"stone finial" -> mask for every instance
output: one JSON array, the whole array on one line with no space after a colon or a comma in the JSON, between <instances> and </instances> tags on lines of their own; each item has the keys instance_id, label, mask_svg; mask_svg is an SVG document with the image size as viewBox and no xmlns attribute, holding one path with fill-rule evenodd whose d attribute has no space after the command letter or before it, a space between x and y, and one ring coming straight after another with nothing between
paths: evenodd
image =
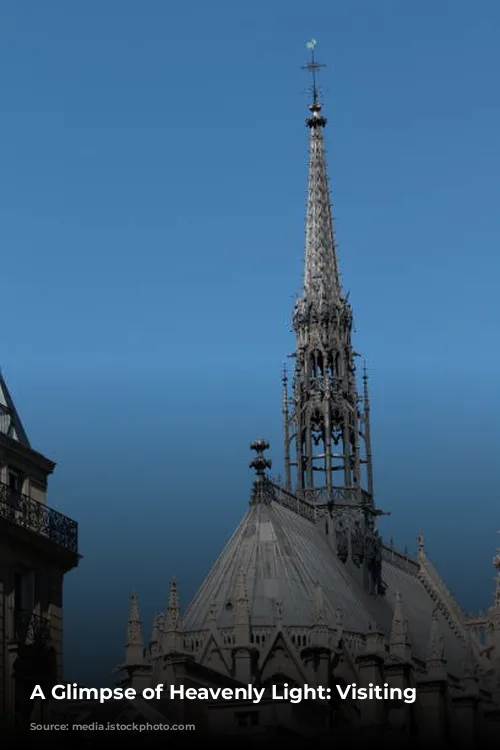
<instances>
[{"instance_id":1,"label":"stone finial","mask_svg":"<svg viewBox=\"0 0 500 750\"><path fill-rule=\"evenodd\" d=\"M129 669L136 668L141 668L144 664L144 649L142 632L142 628L139 611L137 595L133 593L130 598L131 600L127 628L127 638L125 654L125 664Z\"/></svg>"},{"instance_id":2,"label":"stone finial","mask_svg":"<svg viewBox=\"0 0 500 750\"><path fill-rule=\"evenodd\" d=\"M176 581L175 578L171 580L170 586L169 595L164 624L165 628L165 632L177 632L180 628L180 605Z\"/></svg>"},{"instance_id":3,"label":"stone finial","mask_svg":"<svg viewBox=\"0 0 500 750\"><path fill-rule=\"evenodd\" d=\"M184 641L183 626L180 608L180 604L177 586L175 579L171 580L168 601L166 610L164 614L163 621L162 648L165 654L182 653L184 648Z\"/></svg>"},{"instance_id":4,"label":"stone finial","mask_svg":"<svg viewBox=\"0 0 500 750\"><path fill-rule=\"evenodd\" d=\"M429 637L428 651L426 660L428 668L438 668L444 665L445 661L444 654L444 640L440 631L437 608L435 608L433 612L430 632Z\"/></svg>"},{"instance_id":5,"label":"stone finial","mask_svg":"<svg viewBox=\"0 0 500 750\"><path fill-rule=\"evenodd\" d=\"M127 629L127 647L134 646L143 646L142 627L139 613L138 600L136 593L133 593L130 598L131 599L128 622Z\"/></svg>"},{"instance_id":6,"label":"stone finial","mask_svg":"<svg viewBox=\"0 0 500 750\"><path fill-rule=\"evenodd\" d=\"M284 413L288 414L288 379L287 362L285 361L283 365L282 378L282 407Z\"/></svg>"},{"instance_id":7,"label":"stone finial","mask_svg":"<svg viewBox=\"0 0 500 750\"><path fill-rule=\"evenodd\" d=\"M418 553L420 554L424 552L425 548L425 541L424 536L422 532L419 532L419 533L417 537L417 545Z\"/></svg>"},{"instance_id":8,"label":"stone finial","mask_svg":"<svg viewBox=\"0 0 500 750\"><path fill-rule=\"evenodd\" d=\"M266 469L270 469L272 465L272 461L264 456L264 452L270 448L270 444L266 441L262 439L258 439L252 443L250 447L256 454L255 458L249 463L250 468L254 469L258 478L265 476Z\"/></svg>"},{"instance_id":9,"label":"stone finial","mask_svg":"<svg viewBox=\"0 0 500 750\"><path fill-rule=\"evenodd\" d=\"M172 609L179 609L179 601L177 585L175 577L173 577L170 583L169 590L169 596L167 608Z\"/></svg>"},{"instance_id":10,"label":"stone finial","mask_svg":"<svg viewBox=\"0 0 500 750\"><path fill-rule=\"evenodd\" d=\"M269 443L262 439L258 439L252 443L250 447L256 454L255 458L249 463L250 468L254 469L256 473L256 477L253 486L250 502L251 505L260 504L270 504L275 498L275 488L273 484L266 476L266 470L271 468L272 464L271 460L264 456L264 452L270 448Z\"/></svg>"}]
</instances>

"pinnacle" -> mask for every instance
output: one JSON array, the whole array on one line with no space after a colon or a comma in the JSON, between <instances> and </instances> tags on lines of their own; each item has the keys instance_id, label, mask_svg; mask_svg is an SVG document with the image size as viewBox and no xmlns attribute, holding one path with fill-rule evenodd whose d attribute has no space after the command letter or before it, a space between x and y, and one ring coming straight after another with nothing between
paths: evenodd
<instances>
[{"instance_id":1,"label":"pinnacle","mask_svg":"<svg viewBox=\"0 0 500 750\"><path fill-rule=\"evenodd\" d=\"M130 606L127 630L127 647L136 646L142 646L143 642L141 622L140 618L137 595L133 593L130 598L131 601Z\"/></svg>"},{"instance_id":2,"label":"pinnacle","mask_svg":"<svg viewBox=\"0 0 500 750\"><path fill-rule=\"evenodd\" d=\"M172 578L170 585L168 605L168 609L178 609L179 605L177 585L175 578Z\"/></svg>"},{"instance_id":3,"label":"pinnacle","mask_svg":"<svg viewBox=\"0 0 500 750\"><path fill-rule=\"evenodd\" d=\"M436 607L433 612L430 632L429 639L429 643L427 660L431 662L442 662L444 659L444 648L443 639L440 633L438 614Z\"/></svg>"},{"instance_id":4,"label":"pinnacle","mask_svg":"<svg viewBox=\"0 0 500 750\"><path fill-rule=\"evenodd\" d=\"M390 640L390 651L401 658L407 658L410 645L408 629L408 623L403 614L402 605L402 598L401 593L397 590L395 598L395 603L392 622Z\"/></svg>"}]
</instances>

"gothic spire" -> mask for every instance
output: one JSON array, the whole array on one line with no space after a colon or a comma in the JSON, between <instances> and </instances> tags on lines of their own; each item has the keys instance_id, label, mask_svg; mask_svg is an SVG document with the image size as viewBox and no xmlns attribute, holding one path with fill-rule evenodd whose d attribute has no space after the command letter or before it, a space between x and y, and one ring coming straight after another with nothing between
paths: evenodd
<instances>
[{"instance_id":1,"label":"gothic spire","mask_svg":"<svg viewBox=\"0 0 500 750\"><path fill-rule=\"evenodd\" d=\"M356 380L355 353L351 344L353 323L352 312L348 299L342 291L335 245L323 136L326 120L322 113L316 77L319 66L314 57L316 41L308 43L311 59L305 67L313 76L312 98L306 123L310 133L303 293L294 308L293 325L297 338L291 414L283 407L285 426L285 461L287 488L291 483L288 476L289 467L296 467L295 491L305 491L308 501L327 503L336 498L339 503L341 493L343 505L372 506L372 484L368 386L365 380L365 408L360 407L364 397L359 395ZM289 443L293 454L289 456L287 447ZM365 494L361 495L363 484L366 488ZM286 381L284 391L283 400L286 396Z\"/></svg>"},{"instance_id":2,"label":"gothic spire","mask_svg":"<svg viewBox=\"0 0 500 750\"><path fill-rule=\"evenodd\" d=\"M322 65L316 62L314 52L317 41L313 40L307 44L310 54L310 60L305 67L312 75L312 101L309 106L310 116L305 120L310 132L308 188L306 223L304 282L304 295L311 302L332 302L341 299L341 289L335 245L323 135L323 130L328 121L322 114L322 106L320 102L317 84L317 72Z\"/></svg>"}]
</instances>

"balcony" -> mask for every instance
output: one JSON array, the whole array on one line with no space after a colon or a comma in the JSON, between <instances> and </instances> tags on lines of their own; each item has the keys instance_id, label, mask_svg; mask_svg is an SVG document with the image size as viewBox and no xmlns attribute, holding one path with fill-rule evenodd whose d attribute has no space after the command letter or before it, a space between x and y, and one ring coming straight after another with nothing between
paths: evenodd
<instances>
[{"instance_id":1,"label":"balcony","mask_svg":"<svg viewBox=\"0 0 500 750\"><path fill-rule=\"evenodd\" d=\"M11 529L21 533L25 530L31 537L31 541L57 552L70 556L74 560L68 567L73 567L77 564L78 556L78 524L70 518L27 496L13 490L6 484L0 482L0 523L8 524Z\"/></svg>"}]
</instances>

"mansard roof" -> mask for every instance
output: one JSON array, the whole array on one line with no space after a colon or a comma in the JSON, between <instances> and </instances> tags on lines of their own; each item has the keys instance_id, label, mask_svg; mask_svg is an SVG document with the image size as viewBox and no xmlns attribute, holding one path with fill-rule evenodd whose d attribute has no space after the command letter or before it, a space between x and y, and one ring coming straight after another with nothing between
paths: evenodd
<instances>
[{"instance_id":1,"label":"mansard roof","mask_svg":"<svg viewBox=\"0 0 500 750\"><path fill-rule=\"evenodd\" d=\"M251 505L188 607L183 618L185 632L202 631L215 624L217 628L231 628L239 573L243 569L246 574L249 605L249 619L252 627L311 627L314 623L313 591L319 583L323 593L325 615L329 626L334 629L340 612L344 631L362 635L375 628L389 636L396 598L400 593L405 617L408 621L413 658L425 661L434 611L438 605L438 617L449 672L461 674L465 654L465 630L462 635L458 605L439 594L437 585L429 581L429 574L436 581L440 580L427 559L414 562L384 547L382 576L386 589L385 596L374 596L368 593L337 555L328 540L322 523L310 520L275 501Z\"/></svg>"},{"instance_id":2,"label":"mansard roof","mask_svg":"<svg viewBox=\"0 0 500 750\"><path fill-rule=\"evenodd\" d=\"M5 381L2 374L0 372L0 432L17 441L27 447L31 447L29 441L18 413Z\"/></svg>"}]
</instances>

